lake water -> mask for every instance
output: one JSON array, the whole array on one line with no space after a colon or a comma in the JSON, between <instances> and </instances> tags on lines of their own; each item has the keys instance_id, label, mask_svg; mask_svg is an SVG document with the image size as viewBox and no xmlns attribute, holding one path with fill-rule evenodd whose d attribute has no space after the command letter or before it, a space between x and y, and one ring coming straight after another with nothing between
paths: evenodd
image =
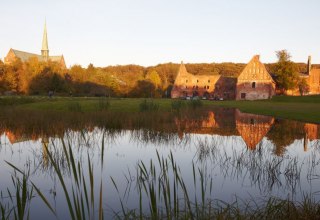
<instances>
[{"instance_id":1,"label":"lake water","mask_svg":"<svg viewBox=\"0 0 320 220\"><path fill-rule=\"evenodd\" d=\"M196 195L201 195L199 184L194 184L193 169L202 171L206 181L211 181L212 192L206 191L206 199L221 200L231 203L237 199L262 202L272 196L301 202L305 195L311 195L316 201L320 201L320 125L316 124L277 119L273 117L242 113L233 109L213 109L215 110L198 111L183 113L139 113L128 116L114 116L106 114L86 115L82 113L75 113L71 115L45 115L33 114L15 116L8 114L3 116L0 125L0 189L2 193L2 203L8 203L7 189L14 190L11 177L15 175L14 170L7 162L12 163L21 170L30 171L29 179L42 191L57 212L60 219L69 218L66 200L61 185L52 165L46 149L48 149L59 165L69 191L74 183L67 165L63 149L63 142L72 148L76 162L80 161L84 168L84 172L88 174L88 155L92 162L96 199L99 197L100 183L102 183L103 205L105 216L109 218L121 211L120 200L127 209L139 209L136 171L139 163L144 163L148 168L151 160L159 170L157 153L165 159L171 154L179 168L189 194L193 201ZM56 218L37 196L31 200L31 219L54 219ZM142 208L148 212L148 200L143 196ZM118 192L111 179L111 176L117 186Z\"/></svg>"}]
</instances>

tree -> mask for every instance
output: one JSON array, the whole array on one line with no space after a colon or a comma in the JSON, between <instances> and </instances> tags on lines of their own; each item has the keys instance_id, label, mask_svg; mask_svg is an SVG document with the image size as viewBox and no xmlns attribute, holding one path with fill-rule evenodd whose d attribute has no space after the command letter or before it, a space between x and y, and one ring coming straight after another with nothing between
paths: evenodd
<instances>
[{"instance_id":1,"label":"tree","mask_svg":"<svg viewBox=\"0 0 320 220\"><path fill-rule=\"evenodd\" d=\"M146 75L146 79L148 80L155 85L156 88L160 87L161 83L161 80L159 74L158 75L157 71L153 70Z\"/></svg>"},{"instance_id":2,"label":"tree","mask_svg":"<svg viewBox=\"0 0 320 220\"><path fill-rule=\"evenodd\" d=\"M278 58L278 61L275 66L275 71L274 73L276 77L275 78L276 84L277 82L277 87L283 92L286 90L291 90L297 87L299 80L298 68L297 68L296 64L291 61L290 59L291 57L289 53L285 50L280 50L282 51L276 51L276 54Z\"/></svg>"},{"instance_id":3,"label":"tree","mask_svg":"<svg viewBox=\"0 0 320 220\"><path fill-rule=\"evenodd\" d=\"M298 86L301 97L302 96L309 93L310 90L309 85L307 82L308 81L304 78L301 78L298 83Z\"/></svg>"}]
</instances>

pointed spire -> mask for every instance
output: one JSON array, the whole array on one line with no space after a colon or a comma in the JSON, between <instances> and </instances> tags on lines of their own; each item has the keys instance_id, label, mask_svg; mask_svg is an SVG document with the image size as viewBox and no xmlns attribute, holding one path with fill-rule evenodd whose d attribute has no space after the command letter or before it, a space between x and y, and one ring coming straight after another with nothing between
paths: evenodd
<instances>
[{"instance_id":1,"label":"pointed spire","mask_svg":"<svg viewBox=\"0 0 320 220\"><path fill-rule=\"evenodd\" d=\"M311 67L311 56L308 56L307 70L307 74L310 75Z\"/></svg>"},{"instance_id":2,"label":"pointed spire","mask_svg":"<svg viewBox=\"0 0 320 220\"><path fill-rule=\"evenodd\" d=\"M41 53L45 60L48 60L49 56L49 51L48 42L47 35L46 20L45 22L43 36L42 46Z\"/></svg>"}]
</instances>

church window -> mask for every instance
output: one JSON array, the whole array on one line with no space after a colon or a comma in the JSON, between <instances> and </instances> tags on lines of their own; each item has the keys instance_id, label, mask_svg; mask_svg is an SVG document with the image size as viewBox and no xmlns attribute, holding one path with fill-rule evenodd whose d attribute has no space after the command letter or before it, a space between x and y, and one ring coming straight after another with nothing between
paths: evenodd
<instances>
[{"instance_id":1,"label":"church window","mask_svg":"<svg viewBox=\"0 0 320 220\"><path fill-rule=\"evenodd\" d=\"M256 82L252 82L252 88L256 88Z\"/></svg>"}]
</instances>

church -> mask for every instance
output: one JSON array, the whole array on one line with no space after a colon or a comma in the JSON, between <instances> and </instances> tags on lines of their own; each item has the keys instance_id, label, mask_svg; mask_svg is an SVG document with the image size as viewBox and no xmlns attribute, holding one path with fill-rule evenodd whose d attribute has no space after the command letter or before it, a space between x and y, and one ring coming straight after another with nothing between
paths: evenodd
<instances>
[{"instance_id":1,"label":"church","mask_svg":"<svg viewBox=\"0 0 320 220\"><path fill-rule=\"evenodd\" d=\"M64 59L63 55L54 56L50 56L49 54L49 50L47 32L46 24L45 22L42 44L41 55L22 51L14 49L11 48L8 53L6 57L4 58L4 62L5 64L9 64L13 62L17 59L19 59L23 62L25 62L32 58L36 57L39 61L44 62L50 61L59 63L62 68L66 68L65 60Z\"/></svg>"}]
</instances>

